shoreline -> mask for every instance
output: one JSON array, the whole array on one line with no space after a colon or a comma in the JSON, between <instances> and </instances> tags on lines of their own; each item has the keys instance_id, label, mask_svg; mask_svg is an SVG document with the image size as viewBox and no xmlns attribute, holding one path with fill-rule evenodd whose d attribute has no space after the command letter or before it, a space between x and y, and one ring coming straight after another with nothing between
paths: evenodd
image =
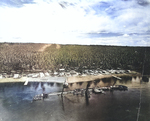
<instances>
[{"instance_id":1,"label":"shoreline","mask_svg":"<svg viewBox=\"0 0 150 121\"><path fill-rule=\"evenodd\" d=\"M11 78L4 78L0 79L0 83L12 83L15 82L13 83L18 82L25 82L27 79L27 77L22 77L17 79Z\"/></svg>"},{"instance_id":2,"label":"shoreline","mask_svg":"<svg viewBox=\"0 0 150 121\"><path fill-rule=\"evenodd\" d=\"M99 80L106 78L113 78L111 77L116 78L120 80L122 80L119 78L127 76L126 77L138 76L142 76L141 75L140 73L135 74L133 73L130 74L111 74L105 75L103 74L95 76L93 75L84 76L80 76L68 77L66 82L69 83L84 82L88 82L92 81Z\"/></svg>"},{"instance_id":3,"label":"shoreline","mask_svg":"<svg viewBox=\"0 0 150 121\"><path fill-rule=\"evenodd\" d=\"M96 80L100 80L106 78L112 78L112 77L116 78L120 78L125 76L129 77L136 76L141 76L141 74L139 73L127 73L129 74L123 73L125 74L104 74L94 75L90 75L82 76L84 75L76 76L68 76L70 77L64 76L63 77L53 76L42 77L40 78L41 77L35 78L28 77L14 78L2 78L0 79L0 83L6 83L25 82L30 79L32 79L28 82L57 82L58 77L59 78L63 78L65 79L67 83L72 83L83 82L87 82ZM49 80L50 78L54 78L54 81Z\"/></svg>"}]
</instances>

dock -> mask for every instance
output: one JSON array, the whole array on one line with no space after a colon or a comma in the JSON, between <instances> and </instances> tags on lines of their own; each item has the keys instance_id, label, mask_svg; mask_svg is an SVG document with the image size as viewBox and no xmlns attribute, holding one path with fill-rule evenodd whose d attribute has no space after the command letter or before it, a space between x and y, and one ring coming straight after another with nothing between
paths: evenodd
<instances>
[{"instance_id":1,"label":"dock","mask_svg":"<svg viewBox=\"0 0 150 121\"><path fill-rule=\"evenodd\" d=\"M62 92L55 92L53 93L49 93L48 96L50 96L61 95L62 93ZM71 91L67 91L69 92L63 92L63 94L63 95L71 93Z\"/></svg>"}]
</instances>

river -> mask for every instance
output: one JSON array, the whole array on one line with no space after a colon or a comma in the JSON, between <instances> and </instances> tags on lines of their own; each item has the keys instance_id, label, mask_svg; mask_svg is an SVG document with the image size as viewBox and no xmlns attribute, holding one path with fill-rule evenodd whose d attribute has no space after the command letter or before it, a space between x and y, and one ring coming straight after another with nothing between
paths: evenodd
<instances>
[{"instance_id":1,"label":"river","mask_svg":"<svg viewBox=\"0 0 150 121\"><path fill-rule=\"evenodd\" d=\"M126 78L121 80L117 80L115 84L119 84L123 85L128 86L128 90L124 91L114 90L113 92L105 91L105 94L91 94L90 98L87 98L75 95L69 94L71 95L64 95L63 97L55 95L48 98L48 99L36 101L32 101L33 97L38 94L44 93L57 92L62 91L63 84L49 83L43 83L31 82L26 86L23 85L23 83L0 83L0 121L150 121L150 81L146 82L140 82L140 77L133 77L131 78Z\"/></svg>"}]
</instances>

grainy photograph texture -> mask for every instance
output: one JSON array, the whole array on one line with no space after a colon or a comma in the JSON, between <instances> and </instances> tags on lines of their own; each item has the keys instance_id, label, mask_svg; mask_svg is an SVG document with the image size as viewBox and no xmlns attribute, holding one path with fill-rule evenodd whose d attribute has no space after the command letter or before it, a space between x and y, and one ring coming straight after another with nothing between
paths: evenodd
<instances>
[{"instance_id":1,"label":"grainy photograph texture","mask_svg":"<svg viewBox=\"0 0 150 121\"><path fill-rule=\"evenodd\" d=\"M1 0L0 3L0 121L150 121L150 45L150 0L75 0Z\"/></svg>"}]
</instances>

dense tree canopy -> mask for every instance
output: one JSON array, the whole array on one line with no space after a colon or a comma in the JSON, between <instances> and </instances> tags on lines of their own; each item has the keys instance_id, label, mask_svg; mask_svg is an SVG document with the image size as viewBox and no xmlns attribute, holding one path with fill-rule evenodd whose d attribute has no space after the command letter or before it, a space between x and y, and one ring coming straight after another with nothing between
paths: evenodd
<instances>
[{"instance_id":1,"label":"dense tree canopy","mask_svg":"<svg viewBox=\"0 0 150 121\"><path fill-rule=\"evenodd\" d=\"M142 73L143 67L145 75L150 73L149 69L150 67L150 48L148 47L136 47L114 46L108 46L92 45L88 46L84 45L60 45L60 48L58 49L55 44L50 45L52 46L47 47L45 51L41 52L37 51L43 46L43 44L23 43L11 44L13 43L1 43L0 46L0 71L3 72L10 73L13 69L14 71L19 70L21 70L21 72L27 70L34 70L38 69L49 70L53 70L51 71L57 70L60 68L70 68L79 67L79 69L81 69L85 67L90 69L92 68L111 69L115 69L119 68L124 69L129 69L138 71Z\"/></svg>"}]
</instances>

